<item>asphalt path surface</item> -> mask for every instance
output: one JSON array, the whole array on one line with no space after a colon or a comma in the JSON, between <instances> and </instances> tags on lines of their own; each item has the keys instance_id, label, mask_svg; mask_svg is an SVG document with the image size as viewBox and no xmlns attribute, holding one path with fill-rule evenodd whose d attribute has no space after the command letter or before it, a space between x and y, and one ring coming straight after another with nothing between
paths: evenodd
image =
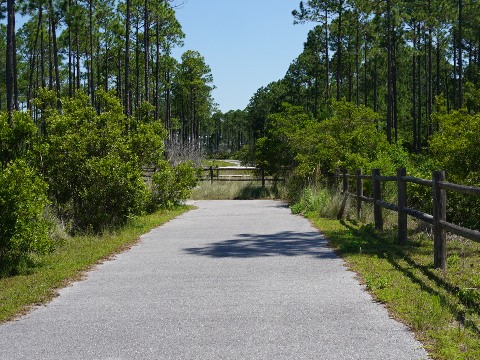
<instances>
[{"instance_id":1,"label":"asphalt path surface","mask_svg":"<svg viewBox=\"0 0 480 360\"><path fill-rule=\"evenodd\" d=\"M143 236L138 245L99 266L80 281L60 291L60 295L47 305L36 308L28 315L0 326L0 359L310 359L382 359L427 359L427 353L406 327L390 318L382 305L375 303L343 263L328 247L324 238L302 217L292 215L284 203L272 201L196 201L197 209L187 213Z\"/></svg>"}]
</instances>

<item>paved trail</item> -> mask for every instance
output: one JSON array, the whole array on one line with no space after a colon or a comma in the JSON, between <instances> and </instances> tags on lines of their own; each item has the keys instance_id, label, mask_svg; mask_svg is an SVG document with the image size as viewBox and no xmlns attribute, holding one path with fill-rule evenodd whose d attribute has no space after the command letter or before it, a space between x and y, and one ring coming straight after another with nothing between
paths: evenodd
<instances>
[{"instance_id":1,"label":"paved trail","mask_svg":"<svg viewBox=\"0 0 480 360\"><path fill-rule=\"evenodd\" d=\"M255 359L338 359L399 360L426 359L426 352L405 327L390 318L383 307L375 303L327 246L322 236L311 227L307 220L293 215L282 203L271 201L197 201L198 208L143 236L139 245L100 266L84 280L62 290L58 298L19 320L0 326L0 359Z\"/></svg>"}]
</instances>

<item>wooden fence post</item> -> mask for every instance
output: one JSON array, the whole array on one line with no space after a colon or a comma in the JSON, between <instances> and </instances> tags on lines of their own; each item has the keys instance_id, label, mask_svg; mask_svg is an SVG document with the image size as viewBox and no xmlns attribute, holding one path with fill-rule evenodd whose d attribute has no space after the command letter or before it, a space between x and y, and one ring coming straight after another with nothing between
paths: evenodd
<instances>
[{"instance_id":1,"label":"wooden fence post","mask_svg":"<svg viewBox=\"0 0 480 360\"><path fill-rule=\"evenodd\" d=\"M407 215L404 210L407 206L407 202L406 183L402 178L402 177L406 176L406 168L398 168L397 171L397 192L398 214L398 239L400 243L405 243L407 240Z\"/></svg>"},{"instance_id":2,"label":"wooden fence post","mask_svg":"<svg viewBox=\"0 0 480 360\"><path fill-rule=\"evenodd\" d=\"M342 193L344 194L342 202L341 207L337 215L337 219L339 220L343 218L348 198L349 194L349 175L347 170L346 169L343 175L343 180Z\"/></svg>"},{"instance_id":3,"label":"wooden fence post","mask_svg":"<svg viewBox=\"0 0 480 360\"><path fill-rule=\"evenodd\" d=\"M374 210L375 228L378 230L383 230L383 225L382 208L380 204L377 204L377 201L381 200L381 180L379 179L380 175L380 169L372 169L373 191L374 206Z\"/></svg>"},{"instance_id":4,"label":"wooden fence post","mask_svg":"<svg viewBox=\"0 0 480 360\"><path fill-rule=\"evenodd\" d=\"M362 174L362 169L357 169L356 172L356 187L357 207L357 218L361 218L361 214L362 202L361 197L363 197L363 179L361 178Z\"/></svg>"},{"instance_id":5,"label":"wooden fence post","mask_svg":"<svg viewBox=\"0 0 480 360\"><path fill-rule=\"evenodd\" d=\"M261 177L262 185L262 189L266 188L265 187L265 174L263 166L260 171L261 171Z\"/></svg>"},{"instance_id":6,"label":"wooden fence post","mask_svg":"<svg viewBox=\"0 0 480 360\"><path fill-rule=\"evenodd\" d=\"M219 179L219 167L220 166L216 165L216 174L217 182Z\"/></svg>"},{"instance_id":7,"label":"wooden fence post","mask_svg":"<svg viewBox=\"0 0 480 360\"><path fill-rule=\"evenodd\" d=\"M440 182L445 180L445 171L433 171L433 227L434 241L434 268L446 270L446 259L447 255L446 242L446 233L440 222L441 220L446 221L446 191L440 188L439 183Z\"/></svg>"},{"instance_id":8,"label":"wooden fence post","mask_svg":"<svg viewBox=\"0 0 480 360\"><path fill-rule=\"evenodd\" d=\"M211 166L209 167L210 175L211 184L213 184L214 173L213 170L213 166Z\"/></svg>"}]
</instances>

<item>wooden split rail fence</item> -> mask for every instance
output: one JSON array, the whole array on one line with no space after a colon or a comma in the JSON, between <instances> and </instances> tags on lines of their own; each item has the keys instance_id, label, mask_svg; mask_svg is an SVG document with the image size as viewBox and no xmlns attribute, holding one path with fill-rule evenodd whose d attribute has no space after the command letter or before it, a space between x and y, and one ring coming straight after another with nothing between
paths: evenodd
<instances>
[{"instance_id":1,"label":"wooden split rail fence","mask_svg":"<svg viewBox=\"0 0 480 360\"><path fill-rule=\"evenodd\" d=\"M398 212L398 238L401 243L407 242L407 215L411 216L432 225L434 238L434 268L446 269L447 248L446 243L446 231L467 238L476 242L480 242L480 232L447 222L446 217L447 190L471 196L480 196L480 188L445 182L445 171L434 171L430 180L407 176L405 168L397 169L397 176L382 176L379 169L373 169L371 175L364 175L359 168L355 174L341 173L337 169L337 179L342 178L344 198L338 216L339 220L344 216L345 208L349 196L354 196L356 200L357 217L361 216L362 202L373 203L375 228L381 230L383 229L383 223L382 208ZM432 194L433 214L428 214L407 206L407 183L412 183L432 188ZM397 182L397 204L389 203L382 199L382 182ZM364 196L363 182L366 180L372 182L372 198ZM350 178L355 179L356 189L355 193L350 192Z\"/></svg>"},{"instance_id":2,"label":"wooden split rail fence","mask_svg":"<svg viewBox=\"0 0 480 360\"><path fill-rule=\"evenodd\" d=\"M262 187L265 187L265 183L268 181L283 181L283 179L278 179L266 176L265 172L262 168L254 167L242 166L220 167L215 167L211 166L209 167L204 167L202 172L207 172L207 175L200 178L200 180L213 182L216 181L244 181L253 182L257 181L262 183ZM236 172L240 172L240 174L232 174ZM222 174L222 172L227 172L227 174Z\"/></svg>"}]
</instances>

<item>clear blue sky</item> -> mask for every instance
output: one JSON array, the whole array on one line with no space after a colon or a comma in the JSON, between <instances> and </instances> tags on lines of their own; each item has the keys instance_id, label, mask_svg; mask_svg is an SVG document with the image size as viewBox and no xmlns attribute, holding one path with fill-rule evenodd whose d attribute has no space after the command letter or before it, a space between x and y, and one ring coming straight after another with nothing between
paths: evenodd
<instances>
[{"instance_id":1,"label":"clear blue sky","mask_svg":"<svg viewBox=\"0 0 480 360\"><path fill-rule=\"evenodd\" d=\"M283 78L290 64L303 51L303 44L306 40L308 31L316 24L294 25L291 11L298 8L300 0L184 0L185 4L176 10L177 17L186 35L184 47L176 50L173 54L178 59L185 50L196 50L204 56L206 64L210 66L216 88L212 95L221 111L244 109L257 89L279 79Z\"/></svg>"}]
</instances>

